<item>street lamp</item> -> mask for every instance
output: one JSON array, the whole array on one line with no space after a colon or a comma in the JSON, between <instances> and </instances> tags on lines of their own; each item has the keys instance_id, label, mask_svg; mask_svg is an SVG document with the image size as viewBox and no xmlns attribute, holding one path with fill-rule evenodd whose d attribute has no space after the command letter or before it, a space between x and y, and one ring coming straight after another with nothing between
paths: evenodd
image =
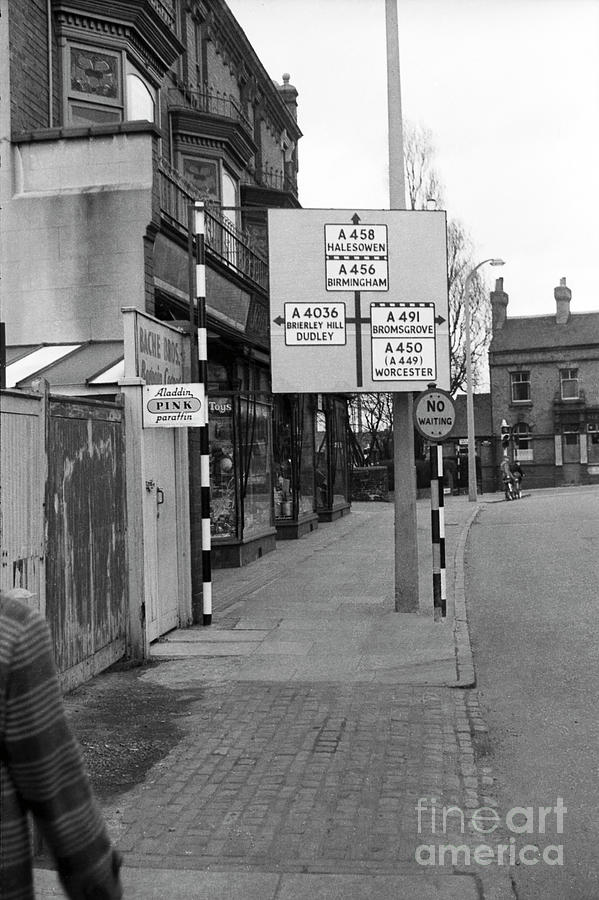
<instances>
[{"instance_id":1,"label":"street lamp","mask_svg":"<svg viewBox=\"0 0 599 900\"><path fill-rule=\"evenodd\" d=\"M474 267L466 277L464 289L464 311L465 333L466 365L467 397L467 426L468 448L468 483L469 501L475 502L477 498L474 415L472 372L470 327L470 282L475 273L479 268L487 263L493 266L504 266L504 260L496 258L490 258L484 260Z\"/></svg>"}]
</instances>

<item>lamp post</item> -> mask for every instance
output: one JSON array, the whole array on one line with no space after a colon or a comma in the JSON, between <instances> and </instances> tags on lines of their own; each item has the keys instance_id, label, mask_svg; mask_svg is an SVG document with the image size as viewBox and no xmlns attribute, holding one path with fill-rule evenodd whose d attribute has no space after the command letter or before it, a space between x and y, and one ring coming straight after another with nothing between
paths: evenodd
<instances>
[{"instance_id":1,"label":"lamp post","mask_svg":"<svg viewBox=\"0 0 599 900\"><path fill-rule=\"evenodd\" d=\"M475 447L474 411L473 394L471 349L470 328L470 283L475 273L479 268L487 263L493 266L504 266L504 260L496 258L490 258L484 260L474 267L467 275L464 288L464 311L465 333L466 367L467 397L467 426L468 448L468 489L470 502L475 502L477 498Z\"/></svg>"}]
</instances>

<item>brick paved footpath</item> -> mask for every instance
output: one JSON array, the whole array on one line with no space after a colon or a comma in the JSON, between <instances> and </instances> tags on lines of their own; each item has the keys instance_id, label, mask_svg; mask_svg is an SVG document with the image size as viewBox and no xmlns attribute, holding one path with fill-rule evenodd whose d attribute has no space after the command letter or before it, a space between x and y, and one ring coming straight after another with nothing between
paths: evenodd
<instances>
[{"instance_id":1,"label":"brick paved footpath","mask_svg":"<svg viewBox=\"0 0 599 900\"><path fill-rule=\"evenodd\" d=\"M393 508L391 504L355 504L350 515L297 541L281 543L276 552L244 569L216 572L213 627L178 630L152 647L159 664L141 675L142 682L171 689L174 703L185 700L185 714L176 719L184 735L136 786L104 809L112 833L125 856L126 898L240 898L270 900L379 898L383 900L502 900L513 897L507 865L466 863L465 854L426 866L415 861L419 846L427 844L436 855L441 844L495 847L506 835L476 833L470 823L473 810L494 805L492 772L485 760L486 734L475 691L463 596L463 548L475 508L464 498L446 498L450 601L447 622L433 623L429 502L418 501L421 614L393 612ZM61 896L52 873L39 871L38 898ZM442 826L442 808L457 807ZM431 850L420 852L421 861L431 860ZM432 805L438 816L433 830Z\"/></svg>"}]
</instances>

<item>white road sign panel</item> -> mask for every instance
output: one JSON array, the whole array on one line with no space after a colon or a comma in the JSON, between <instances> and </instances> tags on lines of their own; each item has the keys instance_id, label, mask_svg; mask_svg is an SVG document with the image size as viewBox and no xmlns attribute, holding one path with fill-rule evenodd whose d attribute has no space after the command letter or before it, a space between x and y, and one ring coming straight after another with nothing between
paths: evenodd
<instances>
[{"instance_id":1,"label":"white road sign panel","mask_svg":"<svg viewBox=\"0 0 599 900\"><path fill-rule=\"evenodd\" d=\"M388 245L387 226L378 224L360 226L356 223L351 225L343 224L325 224L325 258L326 264L325 281L326 291L346 291L350 290L385 291L389 290L388 269Z\"/></svg>"},{"instance_id":2,"label":"white road sign panel","mask_svg":"<svg viewBox=\"0 0 599 900\"><path fill-rule=\"evenodd\" d=\"M386 261L378 261L360 262L349 260L334 260L326 259L326 291L346 291L351 290L388 291L388 265Z\"/></svg>"},{"instance_id":3,"label":"white road sign panel","mask_svg":"<svg viewBox=\"0 0 599 900\"><path fill-rule=\"evenodd\" d=\"M339 254L352 257L356 255L376 258L387 257L388 253L388 234L386 225L342 223L338 224L325 224L325 247L327 256Z\"/></svg>"},{"instance_id":4,"label":"white road sign panel","mask_svg":"<svg viewBox=\"0 0 599 900\"><path fill-rule=\"evenodd\" d=\"M327 302L323 304L300 302L298 303L284 303L284 316L285 342L286 346L306 347L306 345L317 346L346 345L346 326L345 303L341 302Z\"/></svg>"},{"instance_id":5,"label":"white road sign panel","mask_svg":"<svg viewBox=\"0 0 599 900\"><path fill-rule=\"evenodd\" d=\"M372 349L371 356L373 381L404 381L423 380L434 381L436 377L436 351L435 306L433 302L370 303L371 337Z\"/></svg>"},{"instance_id":6,"label":"white road sign panel","mask_svg":"<svg viewBox=\"0 0 599 900\"><path fill-rule=\"evenodd\" d=\"M446 217L443 211L381 210L271 209L268 215L270 326L272 388L275 393L343 393L389 391L422 392L433 380L441 390L449 387L449 352L446 237ZM389 320L389 309L394 309L394 323ZM405 320L398 318L406 310Z\"/></svg>"},{"instance_id":7,"label":"white road sign panel","mask_svg":"<svg viewBox=\"0 0 599 900\"><path fill-rule=\"evenodd\" d=\"M205 395L203 385L196 383L190 384L164 384L146 385L143 389L143 427L199 427L205 424Z\"/></svg>"}]
</instances>

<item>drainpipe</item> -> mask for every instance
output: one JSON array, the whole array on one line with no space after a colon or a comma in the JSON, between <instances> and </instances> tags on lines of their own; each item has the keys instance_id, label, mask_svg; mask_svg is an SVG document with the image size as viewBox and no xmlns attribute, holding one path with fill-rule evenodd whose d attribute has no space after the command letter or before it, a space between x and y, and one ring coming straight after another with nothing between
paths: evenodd
<instances>
[{"instance_id":1,"label":"drainpipe","mask_svg":"<svg viewBox=\"0 0 599 900\"><path fill-rule=\"evenodd\" d=\"M49 93L48 100L48 117L49 127L53 128L53 60L52 37L52 11L51 6L52 0L47 0L47 41L48 73L48 89Z\"/></svg>"}]
</instances>

